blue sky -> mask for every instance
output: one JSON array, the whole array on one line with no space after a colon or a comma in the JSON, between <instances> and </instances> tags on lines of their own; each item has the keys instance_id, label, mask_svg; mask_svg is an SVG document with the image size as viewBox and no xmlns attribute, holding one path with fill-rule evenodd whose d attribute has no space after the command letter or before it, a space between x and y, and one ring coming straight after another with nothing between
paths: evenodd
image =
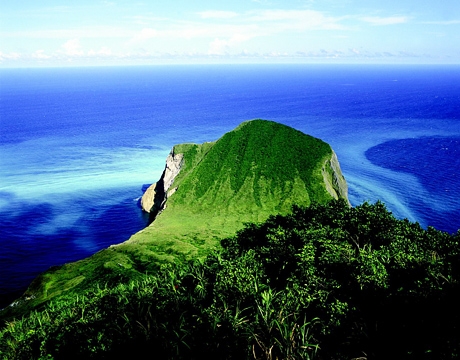
<instances>
[{"instance_id":1,"label":"blue sky","mask_svg":"<svg viewBox=\"0 0 460 360\"><path fill-rule=\"evenodd\" d=\"M169 63L439 63L460 63L460 0L283 0L234 0L230 1L186 0L158 0L154 1L100 0L57 1L49 0L0 0L0 67L158 64Z\"/></svg>"}]
</instances>

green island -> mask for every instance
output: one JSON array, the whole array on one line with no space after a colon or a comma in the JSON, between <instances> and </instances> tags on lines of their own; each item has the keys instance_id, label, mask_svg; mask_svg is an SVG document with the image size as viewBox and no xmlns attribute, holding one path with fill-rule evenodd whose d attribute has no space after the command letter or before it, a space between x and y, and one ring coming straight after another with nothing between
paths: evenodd
<instances>
[{"instance_id":1,"label":"green island","mask_svg":"<svg viewBox=\"0 0 460 360\"><path fill-rule=\"evenodd\" d=\"M327 143L272 121L254 120L243 123L213 143L175 145L168 157L163 175L143 196L143 208L150 213L152 223L122 244L114 245L80 261L52 268L35 279L21 298L0 312L0 359L109 359L122 357L172 359L451 359L460 357L460 232L449 234L432 228L424 229L417 223L396 219L381 202L350 207L347 196L347 186L334 151Z\"/></svg>"}]
</instances>

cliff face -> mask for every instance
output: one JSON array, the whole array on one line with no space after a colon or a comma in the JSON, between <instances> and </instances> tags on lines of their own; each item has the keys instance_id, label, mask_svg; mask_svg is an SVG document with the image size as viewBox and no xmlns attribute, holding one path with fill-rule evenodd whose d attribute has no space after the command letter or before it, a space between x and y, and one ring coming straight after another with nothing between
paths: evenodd
<instances>
[{"instance_id":1,"label":"cliff face","mask_svg":"<svg viewBox=\"0 0 460 360\"><path fill-rule=\"evenodd\" d=\"M324 182L327 190L335 200L341 198L348 200L348 187L345 179L342 173L338 159L336 154L333 150L331 158L326 160L322 168L322 173Z\"/></svg>"},{"instance_id":2,"label":"cliff face","mask_svg":"<svg viewBox=\"0 0 460 360\"><path fill-rule=\"evenodd\" d=\"M154 205L155 201L156 189L157 183L152 183L154 184L150 185L144 193L141 199L141 208L148 213L150 212Z\"/></svg>"},{"instance_id":3,"label":"cliff face","mask_svg":"<svg viewBox=\"0 0 460 360\"><path fill-rule=\"evenodd\" d=\"M184 154L175 154L173 148L167 158L165 168L159 181L151 185L145 192L141 199L141 206L143 210L155 216L165 208L167 198L173 194L177 188L170 188L174 181L174 180L181 170L183 163Z\"/></svg>"}]
</instances>

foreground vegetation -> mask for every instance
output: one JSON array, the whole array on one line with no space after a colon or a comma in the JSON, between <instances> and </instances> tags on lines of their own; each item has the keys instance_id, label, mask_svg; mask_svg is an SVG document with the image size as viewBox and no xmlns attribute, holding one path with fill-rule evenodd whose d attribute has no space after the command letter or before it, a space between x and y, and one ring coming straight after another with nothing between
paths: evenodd
<instances>
[{"instance_id":1,"label":"foreground vegetation","mask_svg":"<svg viewBox=\"0 0 460 360\"><path fill-rule=\"evenodd\" d=\"M202 358L245 359L347 359L356 358L379 359L448 359L460 357L460 243L460 232L452 235L431 228L423 229L416 223L395 219L382 203L367 204L352 208L343 199L322 205L313 204L309 207L294 207L291 214L274 216L260 224L249 224L235 236L222 240L222 248L212 252L202 261L164 265L156 274L117 284L95 283L91 289L74 297L62 297L20 319L7 322L0 334L0 351L3 359L48 359L132 357L145 358L147 354L165 359L198 359Z\"/></svg>"}]
</instances>

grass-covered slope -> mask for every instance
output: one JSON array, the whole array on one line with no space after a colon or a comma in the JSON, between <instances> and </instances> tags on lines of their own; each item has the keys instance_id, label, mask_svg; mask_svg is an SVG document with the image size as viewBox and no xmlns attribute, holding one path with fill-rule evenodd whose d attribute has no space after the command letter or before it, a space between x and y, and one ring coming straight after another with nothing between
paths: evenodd
<instances>
[{"instance_id":1,"label":"grass-covered slope","mask_svg":"<svg viewBox=\"0 0 460 360\"><path fill-rule=\"evenodd\" d=\"M270 215L289 212L293 204L308 205L312 202L323 203L334 198L327 190L323 175L323 167L328 167L329 161L333 155L332 149L327 143L281 124L262 120L252 120L244 123L215 142L201 145L190 144L175 146L173 152L184 154L184 165L171 187L177 187L177 191L167 200L166 208L151 226L138 233L127 242L116 248L129 250L134 246L139 250L159 260L171 260L175 257L187 258L204 255L217 244L220 238L234 234L246 222L262 222Z\"/></svg>"},{"instance_id":2,"label":"grass-covered slope","mask_svg":"<svg viewBox=\"0 0 460 360\"><path fill-rule=\"evenodd\" d=\"M209 253L203 261L166 265L158 271L141 279L124 282L112 287L94 286L84 294L52 301L45 308L10 323L0 331L0 359L111 359L115 358L198 359L370 359L384 359L431 360L460 358L460 232L451 235L404 220L398 220L380 203L350 207L344 200L303 208L295 207L289 215L272 216L263 224L249 224L235 236L222 240L220 249Z\"/></svg>"},{"instance_id":3,"label":"grass-covered slope","mask_svg":"<svg viewBox=\"0 0 460 360\"><path fill-rule=\"evenodd\" d=\"M330 199L323 185L320 171L324 158L331 156L331 149L329 145L322 141L280 124L267 121L255 120L244 123L234 130L226 134L215 143L203 159L194 169L192 176L188 176L180 182L181 190L175 197L174 202L183 204L189 203L193 206L201 206L205 205L228 208L229 203L233 201L233 195L243 192L249 196L244 199L237 199L238 204L233 204L275 210L287 210L284 202L289 202L293 191L299 194L304 202L308 202L308 194L317 201ZM282 196L273 196L275 191L280 191ZM224 202L216 204L217 199ZM296 190L296 185L303 187Z\"/></svg>"},{"instance_id":4,"label":"grass-covered slope","mask_svg":"<svg viewBox=\"0 0 460 360\"><path fill-rule=\"evenodd\" d=\"M50 270L36 279L15 307L10 307L7 312L23 313L45 301L64 294L83 292L97 282L110 285L134 279L141 279L145 274L154 272L160 263L180 261L204 256L212 249L218 246L220 239L233 235L248 222L263 222L272 214L286 214L294 204L307 205L313 202L325 203L337 195L332 194L326 183L333 184L332 177L343 177L330 165L334 154L329 144L291 128L271 121L253 120L244 123L218 140L200 145L194 144L175 145L173 152L184 154L184 163L172 186L178 190L167 200L166 207L150 226L131 237L128 241L100 252L87 259Z\"/></svg>"}]
</instances>

